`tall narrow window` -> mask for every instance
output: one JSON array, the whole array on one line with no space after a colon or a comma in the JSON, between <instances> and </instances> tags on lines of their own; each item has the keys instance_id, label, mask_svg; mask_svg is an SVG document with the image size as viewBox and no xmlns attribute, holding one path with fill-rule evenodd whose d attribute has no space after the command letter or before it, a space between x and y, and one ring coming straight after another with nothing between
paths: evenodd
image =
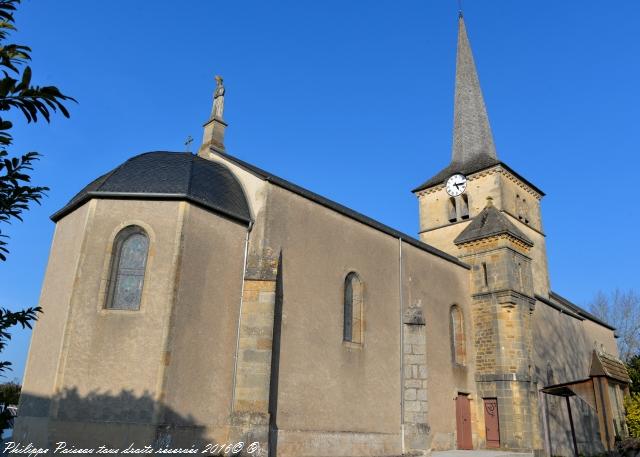
<instances>
[{"instance_id":1,"label":"tall narrow window","mask_svg":"<svg viewBox=\"0 0 640 457\"><path fill-rule=\"evenodd\" d=\"M516 197L516 213L518 217L519 220L523 220L523 216L522 203L519 194L517 194Z\"/></svg>"},{"instance_id":2,"label":"tall narrow window","mask_svg":"<svg viewBox=\"0 0 640 457\"><path fill-rule=\"evenodd\" d=\"M482 262L482 267L483 283L484 287L488 287L488 277L487 264L484 262Z\"/></svg>"},{"instance_id":3,"label":"tall narrow window","mask_svg":"<svg viewBox=\"0 0 640 457\"><path fill-rule=\"evenodd\" d=\"M448 218L449 222L455 222L457 219L456 205L456 201L454 197L450 197L448 201Z\"/></svg>"},{"instance_id":4,"label":"tall narrow window","mask_svg":"<svg viewBox=\"0 0 640 457\"><path fill-rule=\"evenodd\" d=\"M142 228L135 226L131 226L122 230L115 239L106 307L112 309L135 310L140 308L149 243L148 237Z\"/></svg>"},{"instance_id":5,"label":"tall narrow window","mask_svg":"<svg viewBox=\"0 0 640 457\"><path fill-rule=\"evenodd\" d=\"M451 346L452 350L453 362L458 365L465 365L466 353L463 317L461 310L457 305L451 306L450 317Z\"/></svg>"},{"instance_id":6,"label":"tall narrow window","mask_svg":"<svg viewBox=\"0 0 640 457\"><path fill-rule=\"evenodd\" d=\"M521 262L519 262L517 263L517 267L518 283L521 291L524 290L522 266Z\"/></svg>"},{"instance_id":7,"label":"tall narrow window","mask_svg":"<svg viewBox=\"0 0 640 457\"><path fill-rule=\"evenodd\" d=\"M461 202L460 203L461 206L460 211L460 215L461 219L469 219L469 207L468 198L467 194L462 194L460 198Z\"/></svg>"},{"instance_id":8,"label":"tall narrow window","mask_svg":"<svg viewBox=\"0 0 640 457\"><path fill-rule=\"evenodd\" d=\"M347 275L345 280L344 291L344 312L343 335L343 340L349 342L362 343L362 323L363 301L363 285L357 273L352 272Z\"/></svg>"}]
</instances>

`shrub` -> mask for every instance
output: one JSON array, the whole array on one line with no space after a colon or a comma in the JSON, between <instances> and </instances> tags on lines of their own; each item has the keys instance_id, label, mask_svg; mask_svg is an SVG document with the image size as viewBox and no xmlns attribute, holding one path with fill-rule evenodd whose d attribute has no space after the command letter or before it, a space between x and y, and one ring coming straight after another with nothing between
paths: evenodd
<instances>
[{"instance_id":1,"label":"shrub","mask_svg":"<svg viewBox=\"0 0 640 457\"><path fill-rule=\"evenodd\" d=\"M626 421L631 437L640 438L640 394L636 394L625 397Z\"/></svg>"}]
</instances>

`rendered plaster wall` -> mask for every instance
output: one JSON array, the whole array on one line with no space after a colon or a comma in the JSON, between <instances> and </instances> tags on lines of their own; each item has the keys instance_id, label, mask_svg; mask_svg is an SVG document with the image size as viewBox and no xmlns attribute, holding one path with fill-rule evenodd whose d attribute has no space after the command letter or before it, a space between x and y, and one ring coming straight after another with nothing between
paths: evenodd
<instances>
[{"instance_id":1,"label":"rendered plaster wall","mask_svg":"<svg viewBox=\"0 0 640 457\"><path fill-rule=\"evenodd\" d=\"M276 186L270 186L266 236L262 244L277 253L282 248L282 324L277 411L278 443L278 456L367 455L374 453L399 453L400 449L400 341L399 337L400 321L398 263L398 240ZM362 345L343 342L343 307L345 278L350 271L357 272L364 284L364 336Z\"/></svg>"},{"instance_id":2,"label":"rendered plaster wall","mask_svg":"<svg viewBox=\"0 0 640 457\"><path fill-rule=\"evenodd\" d=\"M74 423L94 422L101 431L98 435L78 433L79 444L94 443L105 436L110 436L116 441L105 444L122 446L128 433L122 436L110 435L108 431L114 424L148 424L154 422L159 411L161 383L165 360L165 343L173 297L184 207L183 203L171 202L120 200L96 200L94 213L86 228L86 237L72 295L71 308L64 340L65 346L56 386L58 395L51 415L59 422L55 429L55 438L63 438L73 433ZM104 309L114 240L120 230L130 225L140 225L149 235L149 250L140 309L136 311ZM128 436L148 440L148 436Z\"/></svg>"},{"instance_id":3,"label":"rendered plaster wall","mask_svg":"<svg viewBox=\"0 0 640 457\"><path fill-rule=\"evenodd\" d=\"M175 304L172 309L163 360L164 370L161 394L163 408L158 417L158 423L171 426L165 433L165 439L170 439L173 446L190 446L199 442L228 442L229 434L228 427L233 395L234 359L236 351L238 318L242 288L246 227L223 217L192 205L186 205L180 245L179 267L175 283Z\"/></svg>"},{"instance_id":4,"label":"rendered plaster wall","mask_svg":"<svg viewBox=\"0 0 640 457\"><path fill-rule=\"evenodd\" d=\"M473 439L476 446L483 438L484 434L479 434L482 428L477 419L477 411L478 401L473 380L475 365L473 354L472 326L469 289L470 271L433 256L405 243L403 247L403 299L405 308L413 306L422 308L425 320L427 388L427 423L429 427L429 436L426 447L436 450L456 449L456 420L455 399L460 392L470 394L473 429ZM454 364L451 341L450 314L452 305L458 305L463 315L467 354L465 365ZM405 415L409 412L405 401Z\"/></svg>"},{"instance_id":5,"label":"rendered plaster wall","mask_svg":"<svg viewBox=\"0 0 640 457\"><path fill-rule=\"evenodd\" d=\"M397 454L401 452L401 359L400 331L402 326L400 303L399 240L276 186L270 186L265 222L264 238L250 240L267 253L282 253L281 275L282 299L281 347L278 360L279 372L276 413L278 457L328 455L340 456ZM449 300L467 302L468 271L457 265L402 243L409 257L403 281L403 294L424 306L442 308L447 323ZM345 278L350 271L357 272L364 285L364 335L362 344L343 342L343 307ZM449 362L448 340L435 335L434 342L445 345ZM448 422L441 426L450 435L455 426ZM249 252L261 252L252 245ZM447 401L447 413L454 404ZM433 322L433 327L439 329L443 325ZM430 356L423 354L425 365ZM441 330L448 334L448 326ZM415 406L408 400L411 409Z\"/></svg>"},{"instance_id":6,"label":"rendered plaster wall","mask_svg":"<svg viewBox=\"0 0 640 457\"><path fill-rule=\"evenodd\" d=\"M188 204L182 202L119 200L94 200L59 221L52 251L51 266L46 276L41 302L57 319L44 320L35 330L31 352L32 366L26 373L25 393L34 385L33 396L40 404L51 403L47 411L46 439L49 444L59 440L72 440L79 446L101 444L117 447L127 446L133 442L143 445L152 444L160 437L154 426L169 417L173 423L192 426L188 432L193 436L203 436L203 429L196 426L211 412L193 400L184 404L182 398L169 398L171 405L166 404L167 382L181 381L170 376L172 362L177 365L180 376L192 369L190 381L170 390L174 396L182 390L198 389L208 382L198 377L208 365L195 366L195 357L204 353L206 347L189 349L190 355L181 357L185 339L169 337L173 305L180 287L181 246L184 241L194 262L187 266L181 306L193 305L177 321L201 334L205 343L215 340L202 327L207 322L204 318L211 304L222 307L213 282L200 282L218 260L207 256L202 246L211 246L221 253L227 251L240 258L227 274L236 276L236 286L241 283L242 230L224 226L227 221L205 222L206 217L196 208L189 219ZM141 306L137 311L104 309L114 240L119 231L130 225L138 225L146 231L150 241ZM50 346L62 347L55 359L55 373L46 363L36 362L38 357L51 357ZM23 437L30 440L32 431L45 431L45 425L34 423L34 428L25 423ZM213 388L225 401L224 379L217 378ZM225 272L218 272L218 280L231 290L234 284L226 282ZM226 357L232 358L234 345L221 338L222 345L230 346ZM197 296L197 288L203 287L210 297ZM215 239L216 229L226 234L225 240ZM233 331L235 323L225 323L228 333ZM214 358L212 365L230 363ZM187 230L183 231L184 218L188 219ZM50 383L46 388L37 385L44 382ZM233 306L229 314L233 321Z\"/></svg>"},{"instance_id":7,"label":"rendered plaster wall","mask_svg":"<svg viewBox=\"0 0 640 457\"><path fill-rule=\"evenodd\" d=\"M55 384L62 353L64 336L71 299L88 219L93 211L94 203L90 202L64 218L56 225L39 303L43 310L36 323L33 331L28 359L26 366L19 408L21 413L16 421L13 438L32 441L36 446L47 446L47 428L51 402L55 392Z\"/></svg>"},{"instance_id":8,"label":"rendered plaster wall","mask_svg":"<svg viewBox=\"0 0 640 457\"><path fill-rule=\"evenodd\" d=\"M589 375L593 349L604 346L605 350L617 355L613 332L598 324L587 320L582 321L560 312L541 302L537 302L534 317L534 336L535 372L539 390L545 386L587 379ZM565 398L548 396L540 404L540 417L548 423L551 449L553 455L572 455L572 444ZM583 401L573 396L571 403L579 450L586 455L594 454L603 450L600 441L597 414Z\"/></svg>"}]
</instances>

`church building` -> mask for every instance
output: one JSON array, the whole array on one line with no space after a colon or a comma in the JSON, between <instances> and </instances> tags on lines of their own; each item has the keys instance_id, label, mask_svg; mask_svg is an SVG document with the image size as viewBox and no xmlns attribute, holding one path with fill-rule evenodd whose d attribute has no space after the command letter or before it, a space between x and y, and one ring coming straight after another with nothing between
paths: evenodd
<instances>
[{"instance_id":1,"label":"church building","mask_svg":"<svg viewBox=\"0 0 640 457\"><path fill-rule=\"evenodd\" d=\"M91 182L54 215L55 231L40 300L44 312L34 328L13 440L48 447L61 440L82 448L103 445L123 449L131 445L190 449L225 443L258 443L259 452L241 454L277 457L324 457L425 455L432 450L492 448L551 456L593 455L613 448L615 440L627 435L622 401L630 379L617 354L615 329L551 290L541 208L542 190L498 158L463 18L460 13L455 80L452 162L413 190L419 204L419 236L410 236L233 156L225 149L224 83L218 76L213 105L198 154L161 151L138 154Z\"/></svg>"}]
</instances>

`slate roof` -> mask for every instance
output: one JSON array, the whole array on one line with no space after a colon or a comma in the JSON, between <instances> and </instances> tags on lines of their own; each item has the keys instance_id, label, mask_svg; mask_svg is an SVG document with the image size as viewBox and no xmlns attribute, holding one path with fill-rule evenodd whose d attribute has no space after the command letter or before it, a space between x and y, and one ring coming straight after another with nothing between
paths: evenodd
<instances>
[{"instance_id":1,"label":"slate roof","mask_svg":"<svg viewBox=\"0 0 640 457\"><path fill-rule=\"evenodd\" d=\"M456 173L460 173L467 176L478 171L492 167L501 163L498 159L487 155L480 155L472 158L463 163L453 162L439 172L431 178L426 181L419 186L412 190L412 192L417 192L427 188L442 184L447 178Z\"/></svg>"},{"instance_id":2,"label":"slate roof","mask_svg":"<svg viewBox=\"0 0 640 457\"><path fill-rule=\"evenodd\" d=\"M456 59L456 74L454 100L454 119L451 163L434 176L415 188L412 192L417 192L443 183L447 178L456 173L467 175L498 165L503 167L537 192L544 195L542 191L515 172L509 167L498 159L488 116L476 68L463 17L459 15L459 20L457 54Z\"/></svg>"},{"instance_id":3,"label":"slate roof","mask_svg":"<svg viewBox=\"0 0 640 457\"><path fill-rule=\"evenodd\" d=\"M455 238L454 242L456 245L492 236L504 234L508 234L518 239L528 245L533 247L533 242L506 217L502 212L498 210L492 205L488 205L481 213L477 215L467 227Z\"/></svg>"},{"instance_id":4,"label":"slate roof","mask_svg":"<svg viewBox=\"0 0 640 457\"><path fill-rule=\"evenodd\" d=\"M133 157L114 169L93 181L72 198L64 207L52 215L51 219L56 222L69 213L92 198L100 198L186 200L206 208L223 214L235 220L245 223L251 222L249 206L241 186L235 177L224 165L187 153L157 151L141 154Z\"/></svg>"},{"instance_id":5,"label":"slate roof","mask_svg":"<svg viewBox=\"0 0 640 457\"><path fill-rule=\"evenodd\" d=\"M92 198L179 200L185 200L218 212L244 223L249 223L251 219L249 206L241 186L231 171L222 164L188 153L157 151L141 154L133 157L116 168L94 180L69 201L64 207L52 215L51 219L56 222ZM263 179L394 237L401 238L404 242L468 269L468 265L448 254L353 210L225 153L217 152L224 158Z\"/></svg>"},{"instance_id":6,"label":"slate roof","mask_svg":"<svg viewBox=\"0 0 640 457\"><path fill-rule=\"evenodd\" d=\"M535 298L549 306L573 317L579 320L590 320L615 332L615 328L582 308L556 293L552 291L549 291L549 297L544 297L536 294Z\"/></svg>"},{"instance_id":7,"label":"slate roof","mask_svg":"<svg viewBox=\"0 0 640 457\"><path fill-rule=\"evenodd\" d=\"M464 18L460 13L458 21L458 37L456 59L455 93L454 100L454 117L452 155L452 162L465 163L479 157L484 156L496 160L497 156L492 133L474 60L466 29Z\"/></svg>"},{"instance_id":8,"label":"slate roof","mask_svg":"<svg viewBox=\"0 0 640 457\"><path fill-rule=\"evenodd\" d=\"M347 207L286 180L226 153L216 151L217 154L242 168L260 178L303 197L380 231L396 238L401 238L405 242L424 251L428 252L470 270L470 266L462 262L455 257L420 241L408 235Z\"/></svg>"},{"instance_id":9,"label":"slate roof","mask_svg":"<svg viewBox=\"0 0 640 457\"><path fill-rule=\"evenodd\" d=\"M612 330L616 329L610 325L587 311L579 306L573 303L567 299L552 291L549 292L549 297L553 300L561 304L580 316L604 326Z\"/></svg>"}]
</instances>

